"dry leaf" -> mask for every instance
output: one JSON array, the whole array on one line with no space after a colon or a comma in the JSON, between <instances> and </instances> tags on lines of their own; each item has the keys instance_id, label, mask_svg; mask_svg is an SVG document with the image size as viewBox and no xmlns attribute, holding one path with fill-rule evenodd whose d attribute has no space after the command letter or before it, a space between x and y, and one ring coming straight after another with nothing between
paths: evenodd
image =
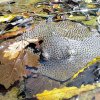
<instances>
[{"instance_id":1,"label":"dry leaf","mask_svg":"<svg viewBox=\"0 0 100 100\"><path fill-rule=\"evenodd\" d=\"M25 65L32 66L39 66L40 65L39 62L39 56L35 55L37 54L32 55L30 52L26 52L26 53L23 59Z\"/></svg>"},{"instance_id":2,"label":"dry leaf","mask_svg":"<svg viewBox=\"0 0 100 100\"><path fill-rule=\"evenodd\" d=\"M30 39L27 38L27 40L24 40L12 43L13 44L8 45L7 50L6 48L3 52L4 55L2 56L6 58L7 57L9 59L13 59L17 57L19 55L20 51L22 51L28 44L33 42L34 43L38 41L38 38Z\"/></svg>"},{"instance_id":3,"label":"dry leaf","mask_svg":"<svg viewBox=\"0 0 100 100\"><path fill-rule=\"evenodd\" d=\"M5 33L0 35L0 39L10 38L24 33L25 32L33 29L35 27L33 26L27 29L25 28L18 28L18 26L16 30L15 28Z\"/></svg>"},{"instance_id":4,"label":"dry leaf","mask_svg":"<svg viewBox=\"0 0 100 100\"><path fill-rule=\"evenodd\" d=\"M40 66L39 61L39 56L38 56L34 54L29 53L29 52L24 50L20 50L19 52L17 51L13 56L11 52L10 53L8 52L4 53L4 51L8 50L9 45L12 45L13 41L14 40L9 40L11 41L8 41L1 43L0 48L0 84L4 85L6 87L4 88L9 88L14 82L23 78L23 76L27 76L26 73L25 65L31 66L34 67ZM12 53L14 51L13 49ZM10 56L10 60L9 58ZM11 47L10 48L11 50Z\"/></svg>"},{"instance_id":5,"label":"dry leaf","mask_svg":"<svg viewBox=\"0 0 100 100\"><path fill-rule=\"evenodd\" d=\"M18 41L20 42L16 42L8 46L9 47L5 50L3 52L4 55L3 56L4 58L8 58L9 60L12 59L16 58L19 54L21 50L22 50L30 43L26 41Z\"/></svg>"},{"instance_id":6,"label":"dry leaf","mask_svg":"<svg viewBox=\"0 0 100 100\"><path fill-rule=\"evenodd\" d=\"M4 34L2 34L0 35L0 39L3 39L12 37L16 36L25 32L25 28L19 28L21 29L17 29L17 30L12 32L8 32Z\"/></svg>"}]
</instances>

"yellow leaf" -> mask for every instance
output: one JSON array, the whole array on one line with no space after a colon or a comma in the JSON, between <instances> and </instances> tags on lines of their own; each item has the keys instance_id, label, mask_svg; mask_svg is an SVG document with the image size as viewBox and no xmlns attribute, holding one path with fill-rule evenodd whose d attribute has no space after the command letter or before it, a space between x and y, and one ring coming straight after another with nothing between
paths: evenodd
<instances>
[{"instance_id":1,"label":"yellow leaf","mask_svg":"<svg viewBox=\"0 0 100 100\"><path fill-rule=\"evenodd\" d=\"M92 9L97 7L96 6L95 4L88 3L90 4L87 4L87 7Z\"/></svg>"},{"instance_id":2,"label":"yellow leaf","mask_svg":"<svg viewBox=\"0 0 100 100\"><path fill-rule=\"evenodd\" d=\"M1 16L0 18L0 22L3 22L8 21L14 18L16 16L14 15L4 15L6 16Z\"/></svg>"},{"instance_id":3,"label":"yellow leaf","mask_svg":"<svg viewBox=\"0 0 100 100\"><path fill-rule=\"evenodd\" d=\"M85 0L86 3L91 3L93 1L91 0Z\"/></svg>"},{"instance_id":4,"label":"yellow leaf","mask_svg":"<svg viewBox=\"0 0 100 100\"><path fill-rule=\"evenodd\" d=\"M95 58L89 62L88 62L86 66L85 66L76 73L74 75L72 78L73 80L75 78L82 72L87 68L92 65L96 63L96 62L100 62L100 57L97 57Z\"/></svg>"},{"instance_id":5,"label":"yellow leaf","mask_svg":"<svg viewBox=\"0 0 100 100\"><path fill-rule=\"evenodd\" d=\"M9 31L16 31L20 28L16 26L14 28Z\"/></svg>"},{"instance_id":6,"label":"yellow leaf","mask_svg":"<svg viewBox=\"0 0 100 100\"><path fill-rule=\"evenodd\" d=\"M50 91L44 91L43 93L39 94L36 95L38 99L39 100L57 100L68 99L83 92L89 91L94 89L98 87L100 87L100 83L96 83L98 84L91 85L81 86L80 88L74 87L66 87L59 89L54 89Z\"/></svg>"},{"instance_id":7,"label":"yellow leaf","mask_svg":"<svg viewBox=\"0 0 100 100\"><path fill-rule=\"evenodd\" d=\"M18 56L20 52L19 51L13 52L11 52L7 51L9 52L4 52L4 57L8 57L9 59L10 60L16 58L18 57L16 56Z\"/></svg>"},{"instance_id":8,"label":"yellow leaf","mask_svg":"<svg viewBox=\"0 0 100 100\"><path fill-rule=\"evenodd\" d=\"M24 16L22 17L27 18L27 16L23 15L10 14L6 14L8 15L0 16L0 22L10 21L11 20L15 17L18 16Z\"/></svg>"}]
</instances>

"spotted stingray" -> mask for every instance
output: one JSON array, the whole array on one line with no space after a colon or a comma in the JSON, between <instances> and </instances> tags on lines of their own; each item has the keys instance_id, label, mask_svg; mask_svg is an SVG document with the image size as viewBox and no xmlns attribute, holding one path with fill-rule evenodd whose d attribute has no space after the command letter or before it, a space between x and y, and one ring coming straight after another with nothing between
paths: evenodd
<instances>
[{"instance_id":1,"label":"spotted stingray","mask_svg":"<svg viewBox=\"0 0 100 100\"><path fill-rule=\"evenodd\" d=\"M61 81L65 81L71 78L76 72L82 68L90 61L94 58L100 56L100 37L98 33L96 32L90 32L90 30L85 26L78 23L67 20L66 21L56 22L52 22L48 23L44 22L43 21L32 30L23 34L21 37L17 37L16 40L18 41L22 39L38 37L42 38L43 40L42 46L41 46L43 50L43 54L47 59L45 62L41 63L41 67L39 67L37 71L33 70L32 71L37 73L41 73L41 74L56 80Z\"/></svg>"}]
</instances>

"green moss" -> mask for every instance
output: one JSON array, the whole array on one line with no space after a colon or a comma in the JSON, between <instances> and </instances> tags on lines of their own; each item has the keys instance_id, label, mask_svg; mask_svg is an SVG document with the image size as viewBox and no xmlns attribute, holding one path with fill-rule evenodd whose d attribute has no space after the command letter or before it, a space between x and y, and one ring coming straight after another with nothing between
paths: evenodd
<instances>
[{"instance_id":1,"label":"green moss","mask_svg":"<svg viewBox=\"0 0 100 100\"><path fill-rule=\"evenodd\" d=\"M81 21L86 19L86 17L84 16L71 16L73 17L69 17L68 19L77 21Z\"/></svg>"},{"instance_id":2,"label":"green moss","mask_svg":"<svg viewBox=\"0 0 100 100\"><path fill-rule=\"evenodd\" d=\"M97 25L96 21L97 17L91 17L91 20L87 21L82 21L83 24L90 26L96 26Z\"/></svg>"},{"instance_id":3,"label":"green moss","mask_svg":"<svg viewBox=\"0 0 100 100\"><path fill-rule=\"evenodd\" d=\"M97 20L97 16L91 16L91 20L89 20L87 21L85 16L71 16L73 17L69 17L68 19L76 21L81 22L85 25L91 26L95 27L97 25L96 18Z\"/></svg>"}]
</instances>

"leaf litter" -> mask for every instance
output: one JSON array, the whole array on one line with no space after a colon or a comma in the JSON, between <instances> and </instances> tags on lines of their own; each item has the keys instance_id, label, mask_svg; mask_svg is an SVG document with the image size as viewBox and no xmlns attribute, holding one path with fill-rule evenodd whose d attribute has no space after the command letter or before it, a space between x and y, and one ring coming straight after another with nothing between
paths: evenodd
<instances>
[{"instance_id":1,"label":"leaf litter","mask_svg":"<svg viewBox=\"0 0 100 100\"><path fill-rule=\"evenodd\" d=\"M26 65L34 67L36 67L40 65L39 60L39 56L36 54L31 53L24 48L29 44L25 42L25 46L24 44L23 47L22 46L20 50L20 46L18 46L21 42L17 43L19 42L10 41L8 40L4 42L0 44L0 84L4 85L7 89L18 80L22 80L23 76L27 76ZM33 14L34 12L36 13L40 13L40 16L43 15L45 16L44 12L41 12L42 7L38 9L37 8L33 8L34 1L35 3L42 0L28 0L31 2L27 2L27 0L26 1L25 3L23 0L17 2L16 7L12 4L11 7L11 12L15 14L19 14L18 15L23 13L29 15L28 13L25 13L30 10ZM6 34L5 34L1 36L0 35L0 39L4 39L15 36L19 35L20 33L22 34L25 30L22 28L18 28L16 32L16 28L15 30L11 30L10 34L8 31ZM0 5L0 8L2 12L2 14L4 14L9 13L8 8L6 5L2 5L2 8ZM0 100L13 100L13 98L10 99L9 92L4 96L2 96L1 95ZM19 90L14 88L10 91L11 95L12 94L14 93L16 95L12 95L17 99L14 100L18 100L17 96L15 92L11 92L12 91L18 90L17 91ZM77 94L78 94L78 90L76 89L77 92L73 91L72 90L71 97ZM33 79L31 84L35 82L40 82ZM64 94L64 99L67 98L66 96L66 92L63 92L65 95ZM43 77L44 81L48 82L48 79L45 80L46 79L42 76ZM90 24L88 25L92 24L87 22L84 21L85 24ZM50 98L51 98L55 95L52 94ZM17 49L13 49L14 45ZM58 99L54 97L53 99L55 100ZM41 87L41 82L39 86ZM38 93L37 96L39 99ZM88 87L86 91L88 91ZM48 91L47 95L49 93ZM59 95L59 93L56 94ZM42 78L41 79L43 82ZM92 84L91 87L92 89ZM46 87L45 89L47 89ZM41 93L40 95L42 95ZM9 99L7 99L8 97ZM48 100L48 98L46 99ZM47 18L47 15L46 16ZM38 89L37 90L38 92ZM81 92L81 89L80 90ZM52 91L53 93L53 90ZM58 97L59 99L59 96Z\"/></svg>"}]
</instances>

